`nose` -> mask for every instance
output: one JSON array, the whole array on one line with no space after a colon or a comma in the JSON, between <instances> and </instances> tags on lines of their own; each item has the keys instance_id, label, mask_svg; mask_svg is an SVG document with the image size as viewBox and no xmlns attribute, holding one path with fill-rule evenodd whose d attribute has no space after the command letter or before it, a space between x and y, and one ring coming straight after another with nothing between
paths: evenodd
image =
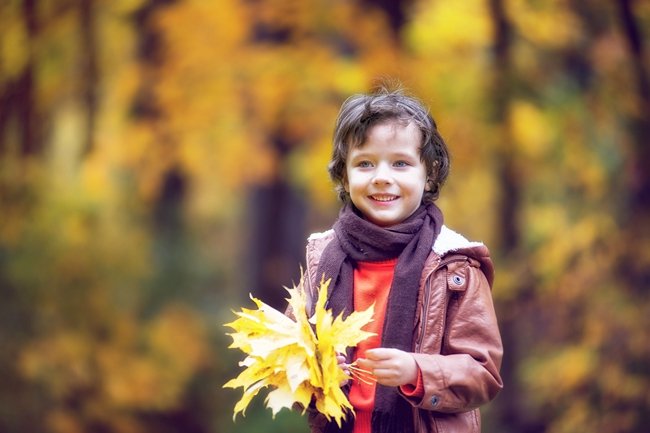
<instances>
[{"instance_id":1,"label":"nose","mask_svg":"<svg viewBox=\"0 0 650 433\"><path fill-rule=\"evenodd\" d=\"M389 185L393 183L393 179L389 168L382 164L380 164L376 168L372 182L373 184L378 185Z\"/></svg>"}]
</instances>

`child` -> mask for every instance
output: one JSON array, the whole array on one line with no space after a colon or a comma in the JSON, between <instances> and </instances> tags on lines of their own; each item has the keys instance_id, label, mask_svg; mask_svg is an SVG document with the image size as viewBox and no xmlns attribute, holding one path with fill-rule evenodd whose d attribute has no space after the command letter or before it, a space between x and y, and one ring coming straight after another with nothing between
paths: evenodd
<instances>
[{"instance_id":1,"label":"child","mask_svg":"<svg viewBox=\"0 0 650 433\"><path fill-rule=\"evenodd\" d=\"M310 300L317 296L315 289L322 278L331 279L328 306L335 315L366 309L375 301L375 320L363 329L378 333L338 359L343 369L356 360L357 366L372 372L378 381L369 385L353 379L344 386L357 417L350 416L341 429L316 411L309 414L311 432L395 433L400 432L480 432L480 418L478 407L492 400L502 387L499 371L502 354L502 347L491 296L494 268L487 248L481 243L471 242L444 226L442 213L434 203L449 172L448 151L433 119L419 102L397 91L382 90L374 94L353 96L343 104L336 123L333 154L328 170L344 205L332 230L310 236L307 247L306 290Z\"/></svg>"}]
</instances>

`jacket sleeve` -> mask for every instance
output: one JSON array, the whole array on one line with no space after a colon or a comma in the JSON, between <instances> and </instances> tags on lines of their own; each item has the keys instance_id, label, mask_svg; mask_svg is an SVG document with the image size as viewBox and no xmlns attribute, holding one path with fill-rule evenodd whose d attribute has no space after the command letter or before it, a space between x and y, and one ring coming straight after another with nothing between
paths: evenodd
<instances>
[{"instance_id":1,"label":"jacket sleeve","mask_svg":"<svg viewBox=\"0 0 650 433\"><path fill-rule=\"evenodd\" d=\"M502 387L502 382L499 372L503 350L492 300L490 284L476 261L468 259L457 266L449 266L431 284L444 287L437 290L446 294L448 301L437 306L442 309L446 303L446 319L442 318L443 325L432 326L425 332L442 335L429 337L438 344L425 344L418 353L412 353L420 369L424 384L424 397L420 399L413 399L402 394L413 406L427 410L450 413L465 412L476 408L494 399Z\"/></svg>"}]
</instances>

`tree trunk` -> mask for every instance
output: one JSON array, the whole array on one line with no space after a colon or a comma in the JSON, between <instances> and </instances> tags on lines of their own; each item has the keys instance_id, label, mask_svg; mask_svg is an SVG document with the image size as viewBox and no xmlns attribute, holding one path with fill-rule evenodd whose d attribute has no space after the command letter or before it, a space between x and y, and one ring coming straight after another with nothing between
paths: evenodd
<instances>
[{"instance_id":1,"label":"tree trunk","mask_svg":"<svg viewBox=\"0 0 650 433\"><path fill-rule=\"evenodd\" d=\"M497 207L499 211L498 225L499 239L499 255L505 266L512 266L515 262L514 258L520 241L517 214L520 203L520 193L516 177L514 155L514 147L508 129L508 108L512 94L511 79L512 75L511 56L512 30L506 14L503 0L490 0L489 5L494 27L494 77L492 98L494 102L494 114L493 121L497 128L497 164L500 200ZM495 402L498 425L506 427L508 432L532 431L525 426L521 414L522 391L518 385L516 367L520 357L516 331L520 308L514 305L502 305L503 314L499 314L500 327L504 348L504 356L501 371L504 387Z\"/></svg>"},{"instance_id":2,"label":"tree trunk","mask_svg":"<svg viewBox=\"0 0 650 433\"><path fill-rule=\"evenodd\" d=\"M632 120L631 130L634 141L635 157L632 158L632 176L630 188L631 192L631 209L633 214L644 215L643 220L647 221L645 216L650 215L650 80L644 57L645 50L644 41L633 13L632 6L633 0L619 0L618 3L623 31L627 39L633 68L633 74L638 88L637 107L637 114Z\"/></svg>"},{"instance_id":3,"label":"tree trunk","mask_svg":"<svg viewBox=\"0 0 650 433\"><path fill-rule=\"evenodd\" d=\"M406 10L408 6L412 4L412 0L362 0L362 3L366 3L375 6L384 11L388 19L388 21L392 30L396 41L400 41L400 35L402 27L406 24L407 20Z\"/></svg>"},{"instance_id":4,"label":"tree trunk","mask_svg":"<svg viewBox=\"0 0 650 433\"><path fill-rule=\"evenodd\" d=\"M41 131L42 127L36 108L34 89L34 61L33 46L39 30L38 25L35 0L24 0L22 4L22 15L28 35L28 58L27 63L16 79L6 83L0 97L0 155L6 151L6 142L8 138L8 128L15 125L19 149L21 154L27 156L39 154L43 147Z\"/></svg>"},{"instance_id":5,"label":"tree trunk","mask_svg":"<svg viewBox=\"0 0 650 433\"><path fill-rule=\"evenodd\" d=\"M250 246L251 263L245 267L250 270L253 287L252 292L264 302L282 311L286 308L287 291L282 290L284 286L291 287L292 282L298 284L300 277L300 264L304 266L306 238L305 228L306 208L303 199L282 176L277 176L270 184L258 186L252 191L250 209L252 226ZM279 164L282 167L288 165L286 156Z\"/></svg>"},{"instance_id":6,"label":"tree trunk","mask_svg":"<svg viewBox=\"0 0 650 433\"><path fill-rule=\"evenodd\" d=\"M83 146L82 156L88 155L94 149L94 136L98 103L97 93L97 89L99 78L99 72L97 62L97 39L95 35L94 4L94 0L81 0L79 5L82 36L81 46L82 44L82 95L86 108L86 116L85 123L86 128Z\"/></svg>"}]
</instances>

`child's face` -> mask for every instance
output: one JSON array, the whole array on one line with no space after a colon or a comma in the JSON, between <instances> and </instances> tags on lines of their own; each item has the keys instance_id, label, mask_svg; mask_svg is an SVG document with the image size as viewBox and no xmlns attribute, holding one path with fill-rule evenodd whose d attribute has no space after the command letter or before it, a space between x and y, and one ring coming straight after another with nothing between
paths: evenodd
<instances>
[{"instance_id":1,"label":"child's face","mask_svg":"<svg viewBox=\"0 0 650 433\"><path fill-rule=\"evenodd\" d=\"M349 192L352 202L361 212L366 219L382 227L388 227L402 222L416 211L420 205L427 183L427 170L420 157L421 132L413 122L404 127L394 121L376 125L369 129L366 142L360 147L351 148L347 156L345 189Z\"/></svg>"}]
</instances>

